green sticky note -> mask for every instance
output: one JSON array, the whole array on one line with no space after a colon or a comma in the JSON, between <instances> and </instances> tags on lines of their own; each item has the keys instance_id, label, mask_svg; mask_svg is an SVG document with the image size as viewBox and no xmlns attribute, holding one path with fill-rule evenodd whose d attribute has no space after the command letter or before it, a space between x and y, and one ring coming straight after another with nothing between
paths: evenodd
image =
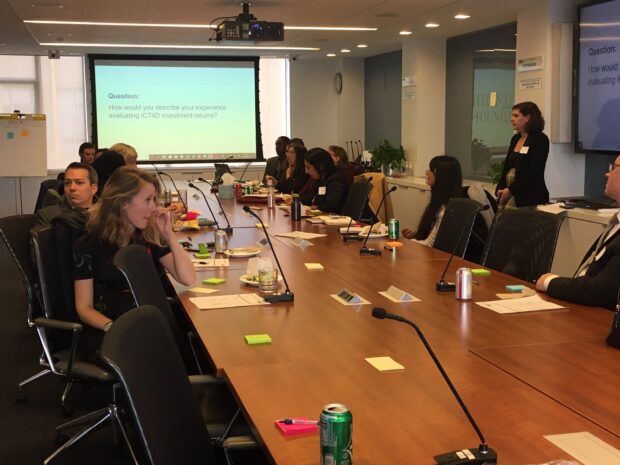
<instances>
[{"instance_id":1,"label":"green sticky note","mask_svg":"<svg viewBox=\"0 0 620 465\"><path fill-rule=\"evenodd\" d=\"M491 274L490 270L484 269L478 268L480 269L471 269L472 275L481 276L488 276Z\"/></svg>"},{"instance_id":2,"label":"green sticky note","mask_svg":"<svg viewBox=\"0 0 620 465\"><path fill-rule=\"evenodd\" d=\"M508 291L517 293L518 292L522 292L524 287L523 285L506 285L505 287Z\"/></svg>"},{"instance_id":3,"label":"green sticky note","mask_svg":"<svg viewBox=\"0 0 620 465\"><path fill-rule=\"evenodd\" d=\"M211 254L208 252L206 253L196 253L194 254L195 258L200 259L206 259L211 258Z\"/></svg>"},{"instance_id":4,"label":"green sticky note","mask_svg":"<svg viewBox=\"0 0 620 465\"><path fill-rule=\"evenodd\" d=\"M206 244L204 243L198 243L198 247L200 255L201 254L208 254L210 253L208 248ZM199 258L207 258L205 257L196 257Z\"/></svg>"},{"instance_id":5,"label":"green sticky note","mask_svg":"<svg viewBox=\"0 0 620 465\"><path fill-rule=\"evenodd\" d=\"M217 285L226 282L226 279L222 278L218 278L212 277L213 278L204 279L202 282L202 284L213 285Z\"/></svg>"},{"instance_id":6,"label":"green sticky note","mask_svg":"<svg viewBox=\"0 0 620 465\"><path fill-rule=\"evenodd\" d=\"M257 334L255 335L246 335L244 336L245 340L248 345L269 344L273 341L272 340L268 334Z\"/></svg>"}]
</instances>

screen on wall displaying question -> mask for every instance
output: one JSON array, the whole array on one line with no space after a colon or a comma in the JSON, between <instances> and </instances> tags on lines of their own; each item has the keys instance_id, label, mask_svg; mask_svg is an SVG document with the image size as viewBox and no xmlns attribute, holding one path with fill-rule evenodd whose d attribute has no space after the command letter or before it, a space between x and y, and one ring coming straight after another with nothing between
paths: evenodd
<instances>
[{"instance_id":1,"label":"screen on wall displaying question","mask_svg":"<svg viewBox=\"0 0 620 465\"><path fill-rule=\"evenodd\" d=\"M109 147L120 141L136 147L139 162L191 163L222 160L243 161L262 159L262 150L258 104L258 58L220 58L215 59L184 57L140 57L91 55L90 61L93 119L93 139L98 147Z\"/></svg>"}]
</instances>

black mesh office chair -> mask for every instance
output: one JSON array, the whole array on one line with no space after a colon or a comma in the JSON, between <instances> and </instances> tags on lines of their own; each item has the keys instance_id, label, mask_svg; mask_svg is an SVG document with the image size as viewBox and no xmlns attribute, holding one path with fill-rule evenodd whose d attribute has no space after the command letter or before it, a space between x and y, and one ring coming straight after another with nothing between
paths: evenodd
<instances>
[{"instance_id":1,"label":"black mesh office chair","mask_svg":"<svg viewBox=\"0 0 620 465\"><path fill-rule=\"evenodd\" d=\"M152 306L143 306L126 313L116 320L104 338L100 354L103 360L116 374L121 383L137 428L137 434L143 446L148 462L153 465L165 465L176 463L187 465L206 465L214 463L213 442L193 396L190 380L187 376L173 336L162 312ZM252 436L242 436L219 441L229 459L229 450L256 449L257 445Z\"/></svg>"},{"instance_id":2,"label":"black mesh office chair","mask_svg":"<svg viewBox=\"0 0 620 465\"><path fill-rule=\"evenodd\" d=\"M0 218L0 234L7 248L17 267L22 280L27 297L26 323L29 328L35 328L34 319L43 315L40 297L37 284L37 275L31 257L30 231L35 223L35 214L17 215ZM22 381L18 384L16 401L20 403L27 400L24 388L27 384L50 375L52 370L44 366L45 360L42 353L39 361L44 367L41 371Z\"/></svg>"},{"instance_id":3,"label":"black mesh office chair","mask_svg":"<svg viewBox=\"0 0 620 465\"><path fill-rule=\"evenodd\" d=\"M349 189L341 214L344 216L348 216L358 222L361 218L368 201L368 196L372 187L371 182L363 181L354 182Z\"/></svg>"},{"instance_id":4,"label":"black mesh office chair","mask_svg":"<svg viewBox=\"0 0 620 465\"><path fill-rule=\"evenodd\" d=\"M67 398L71 388L75 383L82 383L109 388L112 394L112 399L107 406L56 427L60 439L64 439L64 431L81 426L83 428L66 441L43 462L47 465L62 452L75 444L82 438L90 434L109 422L112 427L114 441L116 444L118 431L122 433L131 455L135 459L132 448L124 429L120 416L116 392L119 387L114 374L109 370L97 364L80 360L76 355L76 350L82 325L76 321L67 321L67 308L73 305L66 299L73 299L73 293L67 296L63 288L57 252L57 242L53 227L49 226L32 232L32 237L38 272L45 317L38 317L33 320L44 354L44 365L55 375L64 378L67 383L61 398L61 408L66 417L71 411ZM63 337L67 333L71 335L70 339Z\"/></svg>"},{"instance_id":5,"label":"black mesh office chair","mask_svg":"<svg viewBox=\"0 0 620 465\"><path fill-rule=\"evenodd\" d=\"M481 207L480 203L470 199L464 198L452 198L448 202L433 245L434 248L450 253L455 252L455 256L463 257L467 249L476 216L474 213Z\"/></svg>"},{"instance_id":6,"label":"black mesh office chair","mask_svg":"<svg viewBox=\"0 0 620 465\"><path fill-rule=\"evenodd\" d=\"M550 272L561 225L565 214L553 214L528 208L502 210L496 215L489 234L482 257L482 265L533 283L540 275Z\"/></svg>"}]
</instances>

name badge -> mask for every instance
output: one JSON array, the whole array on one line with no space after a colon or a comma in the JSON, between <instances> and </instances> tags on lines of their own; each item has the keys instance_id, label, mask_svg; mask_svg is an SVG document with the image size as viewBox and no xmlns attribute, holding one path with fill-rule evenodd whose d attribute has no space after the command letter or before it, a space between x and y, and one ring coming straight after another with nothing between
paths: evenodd
<instances>
[{"instance_id":1,"label":"name badge","mask_svg":"<svg viewBox=\"0 0 620 465\"><path fill-rule=\"evenodd\" d=\"M519 151L520 154L527 154L529 149L529 147L527 146L522 146L520 150Z\"/></svg>"},{"instance_id":2,"label":"name badge","mask_svg":"<svg viewBox=\"0 0 620 465\"><path fill-rule=\"evenodd\" d=\"M320 186L318 189L318 195L325 195L326 193L326 186Z\"/></svg>"}]
</instances>

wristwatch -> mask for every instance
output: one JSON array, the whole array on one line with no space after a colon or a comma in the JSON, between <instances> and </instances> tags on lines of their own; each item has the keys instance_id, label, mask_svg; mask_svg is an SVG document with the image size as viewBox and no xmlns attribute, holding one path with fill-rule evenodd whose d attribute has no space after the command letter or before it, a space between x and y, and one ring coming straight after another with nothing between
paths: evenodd
<instances>
[{"instance_id":1,"label":"wristwatch","mask_svg":"<svg viewBox=\"0 0 620 465\"><path fill-rule=\"evenodd\" d=\"M103 326L103 330L104 332L108 332L113 323L113 321L109 321Z\"/></svg>"}]
</instances>

